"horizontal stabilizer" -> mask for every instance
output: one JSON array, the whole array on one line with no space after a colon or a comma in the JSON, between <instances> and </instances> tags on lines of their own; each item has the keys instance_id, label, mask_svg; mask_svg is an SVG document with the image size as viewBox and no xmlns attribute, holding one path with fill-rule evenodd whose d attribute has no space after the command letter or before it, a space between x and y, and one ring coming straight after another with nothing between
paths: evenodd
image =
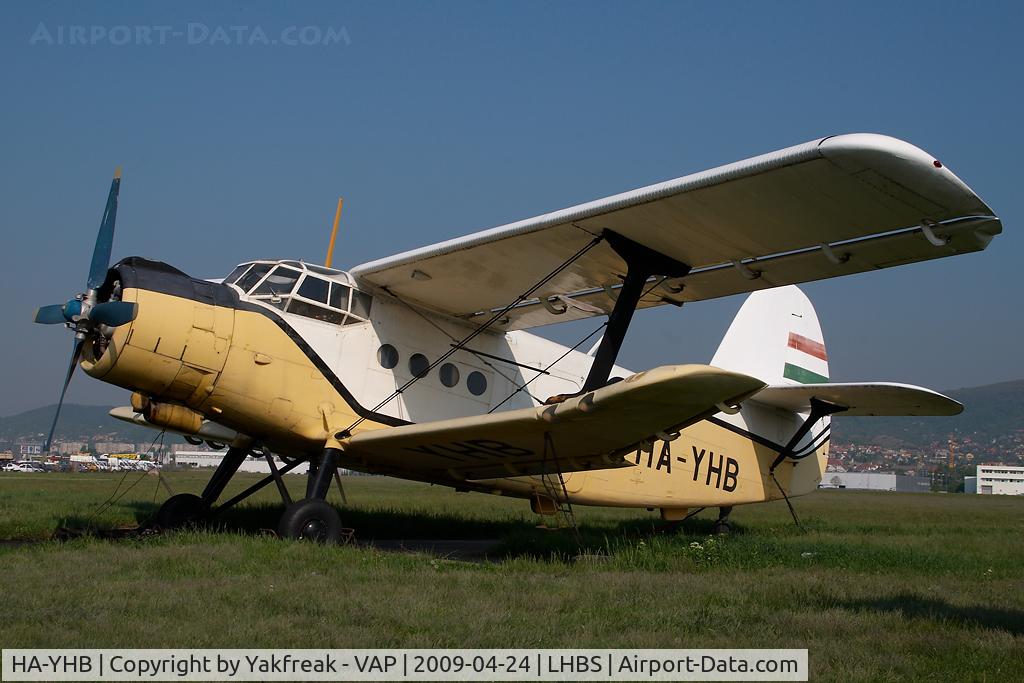
<instances>
[{"instance_id":1,"label":"horizontal stabilizer","mask_svg":"<svg viewBox=\"0 0 1024 683\"><path fill-rule=\"evenodd\" d=\"M961 413L964 406L953 399L928 389L899 383L875 382L871 383L827 383L803 385L767 386L751 399L760 403L796 412L807 412L810 408L810 399L815 398L848 408L833 416L949 416Z\"/></svg>"},{"instance_id":2,"label":"horizontal stabilizer","mask_svg":"<svg viewBox=\"0 0 1024 683\"><path fill-rule=\"evenodd\" d=\"M633 375L621 381L558 403L489 414L362 432L343 442L345 459L357 465L377 471L463 479L484 479L609 468L624 466L622 455L634 449L638 443L664 431L678 430L720 410L719 405L738 403L765 385L762 380L704 365L664 366Z\"/></svg>"}]
</instances>

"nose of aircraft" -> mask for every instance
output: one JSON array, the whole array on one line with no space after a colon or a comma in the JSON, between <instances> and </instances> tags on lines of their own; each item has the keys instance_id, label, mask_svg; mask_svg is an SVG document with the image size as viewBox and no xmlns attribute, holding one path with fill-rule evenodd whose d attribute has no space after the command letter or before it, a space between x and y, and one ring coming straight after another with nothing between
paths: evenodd
<instances>
[{"instance_id":1,"label":"nose of aircraft","mask_svg":"<svg viewBox=\"0 0 1024 683\"><path fill-rule=\"evenodd\" d=\"M109 336L95 338L95 342L86 346L81 367L91 376L141 394L152 399L186 405L197 410L203 410L225 365L234 327L234 316L237 298L229 286L193 278L167 264L138 257L128 257L111 267L106 283L120 293L121 300L133 304L138 315L128 323L108 330Z\"/></svg>"}]
</instances>

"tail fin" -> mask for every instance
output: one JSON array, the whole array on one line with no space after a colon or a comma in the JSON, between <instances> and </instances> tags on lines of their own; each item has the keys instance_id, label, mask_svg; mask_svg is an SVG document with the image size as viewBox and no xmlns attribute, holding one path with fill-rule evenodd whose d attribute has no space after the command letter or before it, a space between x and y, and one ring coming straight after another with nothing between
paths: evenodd
<instances>
[{"instance_id":1,"label":"tail fin","mask_svg":"<svg viewBox=\"0 0 1024 683\"><path fill-rule=\"evenodd\" d=\"M817 316L811 302L799 288L791 285L751 293L734 319L712 360L710 365L756 377L770 385L788 385L824 383L829 381L828 361L823 336Z\"/></svg>"}]
</instances>

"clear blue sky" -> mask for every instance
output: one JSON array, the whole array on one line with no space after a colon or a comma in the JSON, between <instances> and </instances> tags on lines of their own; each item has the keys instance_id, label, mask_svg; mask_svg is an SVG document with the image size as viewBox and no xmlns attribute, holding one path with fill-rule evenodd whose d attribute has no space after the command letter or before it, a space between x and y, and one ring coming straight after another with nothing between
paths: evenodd
<instances>
[{"instance_id":1,"label":"clear blue sky","mask_svg":"<svg viewBox=\"0 0 1024 683\"><path fill-rule=\"evenodd\" d=\"M822 319L835 380L896 379L944 389L1024 377L1020 276L1024 99L1021 83L1023 12L1019 3L627 3L491 2L399 3L27 3L4 2L0 7L2 81L0 177L7 329L1 340L0 416L55 402L71 344L69 333L29 323L36 305L63 301L82 287L111 172L118 163L125 167L114 257L136 254L159 258L199 277L223 276L240 260L259 256L322 260L337 195L347 198L337 265L345 266L830 134L861 131L883 132L916 143L942 160L1001 214L1006 231L983 253L805 286ZM708 360L742 299L734 298L639 314L621 358L628 367ZM124 403L127 395L79 373L68 396L74 402ZM289 26L345 32L331 45L281 45ZM68 45L72 25L111 32L91 45ZM119 26L151 28L151 45L125 42ZM576 341L591 325L544 331L561 341ZM163 25L185 35L156 41Z\"/></svg>"}]
</instances>

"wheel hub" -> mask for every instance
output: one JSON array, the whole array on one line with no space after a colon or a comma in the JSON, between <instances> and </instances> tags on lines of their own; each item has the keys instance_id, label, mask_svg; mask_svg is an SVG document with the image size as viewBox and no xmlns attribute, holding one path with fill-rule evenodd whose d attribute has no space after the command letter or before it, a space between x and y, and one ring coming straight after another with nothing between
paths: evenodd
<instances>
[{"instance_id":1,"label":"wheel hub","mask_svg":"<svg viewBox=\"0 0 1024 683\"><path fill-rule=\"evenodd\" d=\"M302 532L302 538L314 540L323 540L326 535L326 524L324 520L318 518L314 518L307 521L303 527Z\"/></svg>"}]
</instances>

